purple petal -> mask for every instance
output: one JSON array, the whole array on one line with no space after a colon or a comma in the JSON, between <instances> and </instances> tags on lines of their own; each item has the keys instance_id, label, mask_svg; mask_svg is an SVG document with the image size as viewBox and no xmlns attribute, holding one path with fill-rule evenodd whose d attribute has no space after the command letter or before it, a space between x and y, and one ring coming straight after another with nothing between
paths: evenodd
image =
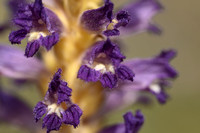
<instances>
[{"instance_id":1,"label":"purple petal","mask_svg":"<svg viewBox=\"0 0 200 133\"><path fill-rule=\"evenodd\" d=\"M21 44L21 40L23 40L26 36L28 33L28 31L23 29L15 31L14 31L10 33L9 38L10 42L13 44L17 43L15 44Z\"/></svg>"},{"instance_id":2,"label":"purple petal","mask_svg":"<svg viewBox=\"0 0 200 133\"><path fill-rule=\"evenodd\" d=\"M87 30L94 31L101 31L104 27L108 23L112 20L112 17L113 3L109 1L111 0L105 0L105 2L104 6L100 7L101 8L85 11L81 17L81 23L85 29L86 28Z\"/></svg>"},{"instance_id":3,"label":"purple petal","mask_svg":"<svg viewBox=\"0 0 200 133\"><path fill-rule=\"evenodd\" d=\"M151 24L151 20L153 16L157 14L162 8L161 4L156 0L138 0L137 2L133 1L135 2L129 4L125 7L122 9L126 11L130 14L130 22L127 24L128 25L120 30L122 34L129 33L136 33L141 32L147 30L151 30L151 31L156 33L160 33L160 30L155 25Z\"/></svg>"},{"instance_id":4,"label":"purple petal","mask_svg":"<svg viewBox=\"0 0 200 133\"><path fill-rule=\"evenodd\" d=\"M72 89L68 87L66 82L62 81L61 81L59 86L58 93L58 99L57 103L60 104L64 101L67 101L65 102L70 101L70 97L71 95Z\"/></svg>"},{"instance_id":5,"label":"purple petal","mask_svg":"<svg viewBox=\"0 0 200 133\"><path fill-rule=\"evenodd\" d=\"M47 8L44 8L42 11L41 18L44 22L45 23L47 28L49 32L54 33L55 31L58 35L59 34L62 32L63 28L63 26L57 15L53 12Z\"/></svg>"},{"instance_id":6,"label":"purple petal","mask_svg":"<svg viewBox=\"0 0 200 133\"><path fill-rule=\"evenodd\" d=\"M65 112L64 123L67 124L73 125L75 129L79 124L80 122L80 117L81 117L83 112L82 111L79 107L78 105L74 104L70 106Z\"/></svg>"},{"instance_id":7,"label":"purple petal","mask_svg":"<svg viewBox=\"0 0 200 133\"><path fill-rule=\"evenodd\" d=\"M40 61L35 58L26 58L21 50L14 47L4 45L0 45L0 74L1 74L5 76L17 79L38 79L38 76L45 72L45 69L43 65Z\"/></svg>"},{"instance_id":8,"label":"purple petal","mask_svg":"<svg viewBox=\"0 0 200 133\"><path fill-rule=\"evenodd\" d=\"M44 117L43 119L43 123L42 127L45 128L46 126L47 130L47 133L48 133L53 130L59 130L60 127L62 123L61 119L55 114L57 113L52 113L54 114L49 114Z\"/></svg>"},{"instance_id":9,"label":"purple petal","mask_svg":"<svg viewBox=\"0 0 200 133\"><path fill-rule=\"evenodd\" d=\"M44 45L47 50L50 50L59 40L59 34L55 32L53 34L45 37L42 37L42 45Z\"/></svg>"},{"instance_id":10,"label":"purple petal","mask_svg":"<svg viewBox=\"0 0 200 133\"><path fill-rule=\"evenodd\" d=\"M127 80L133 81L134 74L133 74L132 70L131 70L127 67L123 65L120 65L117 69L117 74L120 79L124 80L128 79Z\"/></svg>"},{"instance_id":11,"label":"purple petal","mask_svg":"<svg viewBox=\"0 0 200 133\"><path fill-rule=\"evenodd\" d=\"M26 57L31 57L39 50L40 46L42 43L42 39L38 39L40 40L35 40L31 42L28 43L26 47L25 54Z\"/></svg>"},{"instance_id":12,"label":"purple petal","mask_svg":"<svg viewBox=\"0 0 200 133\"><path fill-rule=\"evenodd\" d=\"M20 5L24 5L28 3L27 2L26 0L9 0L8 3L8 5L14 16L15 14L19 9L20 7Z\"/></svg>"},{"instance_id":13,"label":"purple petal","mask_svg":"<svg viewBox=\"0 0 200 133\"><path fill-rule=\"evenodd\" d=\"M101 77L100 81L102 84L104 88L112 88L116 87L117 83L117 79L116 75L110 72L106 72L108 73L104 73Z\"/></svg>"},{"instance_id":14,"label":"purple petal","mask_svg":"<svg viewBox=\"0 0 200 133\"><path fill-rule=\"evenodd\" d=\"M36 132L37 128L33 121L32 109L23 101L18 98L14 96L4 92L1 89L0 91L0 121L2 121L10 123L14 125L20 126L21 127L26 128L30 131Z\"/></svg>"},{"instance_id":15,"label":"purple petal","mask_svg":"<svg viewBox=\"0 0 200 133\"><path fill-rule=\"evenodd\" d=\"M47 111L47 105L46 105L42 102L38 102L33 111L35 120L37 123L40 118L41 120L41 118Z\"/></svg>"},{"instance_id":16,"label":"purple petal","mask_svg":"<svg viewBox=\"0 0 200 133\"><path fill-rule=\"evenodd\" d=\"M36 18L39 19L41 18L42 11L44 8L42 2L42 0L35 0L33 7L33 11Z\"/></svg>"},{"instance_id":17,"label":"purple petal","mask_svg":"<svg viewBox=\"0 0 200 133\"><path fill-rule=\"evenodd\" d=\"M20 26L22 28L28 30L26 31L30 31L33 26L33 19L32 21L33 17L33 14L31 10L31 7L28 5L21 5L18 10L16 14L15 12L15 16L13 20L14 24Z\"/></svg>"},{"instance_id":18,"label":"purple petal","mask_svg":"<svg viewBox=\"0 0 200 133\"><path fill-rule=\"evenodd\" d=\"M88 82L91 82L89 81L94 82L95 82L99 80L101 73L93 69L88 67L89 66L83 65L82 65L79 70L78 72L78 76L77 77Z\"/></svg>"}]
</instances>

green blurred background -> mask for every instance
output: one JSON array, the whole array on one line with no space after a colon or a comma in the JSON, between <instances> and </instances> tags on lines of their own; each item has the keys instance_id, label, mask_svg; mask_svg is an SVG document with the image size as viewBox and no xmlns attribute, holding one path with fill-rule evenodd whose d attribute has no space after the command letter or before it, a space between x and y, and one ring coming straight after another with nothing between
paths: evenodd
<instances>
[{"instance_id":1,"label":"green blurred background","mask_svg":"<svg viewBox=\"0 0 200 133\"><path fill-rule=\"evenodd\" d=\"M200 1L196 0L187 1L189 0L175 1L163 0L160 2L164 5L165 9L163 12L154 17L154 21L161 26L163 30L163 34L159 36L151 35L153 34L144 33L133 36L127 37L123 40L126 44L126 48L124 50L128 58L137 57L147 57L155 55L163 49L173 48L178 51L178 55L172 62L173 66L179 71L179 76L174 83L173 88L169 89L168 93L170 94L171 98L164 106L160 105L155 101L155 105L147 107L137 105L131 108L133 110L140 108L145 115L146 120L144 125L140 133L200 133L200 102L200 92L199 88L200 84L200 59L200 45L199 47L200 40L200 7L199 9ZM27 89L19 89L16 91L12 90L19 96L27 100L33 107L40 98L35 87L31 87ZM22 133L22 131L13 126L0 123L0 133ZM122 117L121 117L125 110L112 114L111 113L112 119L106 122L109 124L123 121ZM4 21L8 17L8 13L2 3L7 0L0 0L0 23ZM8 43L8 32L0 36L0 42ZM121 1L117 0L113 0L117 7L125 3L131 0L125 0ZM23 132L28 133L28 130Z\"/></svg>"}]
</instances>

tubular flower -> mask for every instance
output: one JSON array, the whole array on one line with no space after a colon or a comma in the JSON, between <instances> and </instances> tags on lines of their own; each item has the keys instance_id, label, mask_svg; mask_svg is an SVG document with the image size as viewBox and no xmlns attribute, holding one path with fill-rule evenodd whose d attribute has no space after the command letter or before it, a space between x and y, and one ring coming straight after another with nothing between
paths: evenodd
<instances>
[{"instance_id":1,"label":"tubular flower","mask_svg":"<svg viewBox=\"0 0 200 133\"><path fill-rule=\"evenodd\" d=\"M106 41L102 41L98 42L97 43L87 54L85 59L86 60L82 61L86 63L80 67L78 74L78 78L82 79L86 81L90 81L95 82L99 80L105 88L112 88L116 87L118 79L125 80L129 80L133 81L134 74L133 73L129 68L125 66L120 64L123 60L126 57L122 55L118 46L110 41L108 38Z\"/></svg>"},{"instance_id":2,"label":"tubular flower","mask_svg":"<svg viewBox=\"0 0 200 133\"><path fill-rule=\"evenodd\" d=\"M174 79L177 75L176 70L170 65L170 61L177 53L173 50L165 50L155 57L143 59L139 58L126 60L126 57L121 50L118 43L118 36L147 31L152 31L155 33L161 33L161 31L150 19L162 9L161 4L156 0L140 0L132 2L122 8L114 13L114 4L109 0L36 0L33 2L26 0L17 0L17 6L10 6L13 11L13 23L19 28L9 34L9 39L12 44L20 44L24 38L28 39L24 56L22 51L14 47L1 45L0 48L0 74L9 78L30 80L37 85L44 98L38 102L33 110L35 121L40 124L31 127L33 119L28 120L23 118L22 121L28 121L24 125L32 132L42 132L41 127L47 129L47 133L55 130L61 133L65 132L70 133L137 133L144 123L144 116L139 110L133 115L130 111L124 115L124 123L118 124L105 128L101 128L102 123L105 118L107 113L114 110L123 108L136 102L144 91L155 95L160 103L165 103L168 97L164 89L170 85L169 80ZM20 115L20 117L30 118L30 109L23 101L9 95L0 90L0 103L0 107L5 108L0 110L0 120L11 114L15 117L8 117L7 121L13 123L15 119L19 120L14 110L15 105L6 106L6 102L19 104L19 107L25 108L18 111L27 111L24 115ZM42 45L47 51L39 50ZM18 120L15 124L22 126ZM38 52L38 56L32 57ZM42 124L39 123L42 118ZM11 0L11 4L15 1Z\"/></svg>"},{"instance_id":3,"label":"tubular flower","mask_svg":"<svg viewBox=\"0 0 200 133\"><path fill-rule=\"evenodd\" d=\"M34 109L35 120L36 122L45 114L46 114L44 118L43 119L43 123L42 127L44 128L45 127L47 128L47 132L49 132L52 130L59 130L60 127L62 123L73 125L75 129L76 128L80 122L80 118L82 115L82 111L79 107L78 105L72 103L70 98L72 90L72 89L68 87L66 82L61 80L61 69L59 69L55 74L53 77L53 78L49 85L48 91L47 91L43 101L38 102ZM67 109L64 109L61 103L64 103Z\"/></svg>"},{"instance_id":4,"label":"tubular flower","mask_svg":"<svg viewBox=\"0 0 200 133\"><path fill-rule=\"evenodd\" d=\"M50 50L54 44L55 45L59 40L59 34L62 27L57 17L52 11L48 9L43 7L42 0L36 0L35 3L31 4L24 5L20 8L16 14L16 16L13 20L13 22L18 26L22 28L18 30L10 33L9 40L10 40L12 44L20 44L22 40L26 37L28 37L28 41L27 46L25 52L25 56L30 57L31 57L38 51L40 46L44 46L47 50Z\"/></svg>"}]
</instances>

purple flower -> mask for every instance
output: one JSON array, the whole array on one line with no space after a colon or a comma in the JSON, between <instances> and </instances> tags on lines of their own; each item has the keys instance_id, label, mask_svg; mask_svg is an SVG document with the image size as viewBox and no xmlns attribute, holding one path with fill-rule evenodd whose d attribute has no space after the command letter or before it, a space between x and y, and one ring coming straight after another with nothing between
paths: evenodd
<instances>
[{"instance_id":1,"label":"purple flower","mask_svg":"<svg viewBox=\"0 0 200 133\"><path fill-rule=\"evenodd\" d=\"M120 30L122 34L138 33L139 32L146 31L146 30L160 35L161 31L156 25L151 22L152 17L163 9L162 5L156 0L138 0L136 3L135 1L133 2L128 4L123 8L121 9L127 11L130 15L130 20L126 27L125 27Z\"/></svg>"},{"instance_id":2,"label":"purple flower","mask_svg":"<svg viewBox=\"0 0 200 133\"><path fill-rule=\"evenodd\" d=\"M59 69L55 74L53 77L52 81L49 83L49 87L47 92L45 96L43 101L38 102L34 109L34 114L36 122L44 115L46 116L43 119L43 128L46 127L47 129L47 133L48 133L52 130L59 130L59 129L62 124L63 123L67 124L72 125L76 128L79 124L80 122L80 118L82 115L82 111L78 106L78 105L72 103L70 98L72 90L68 87L66 82L62 80L61 79L61 69ZM66 107L63 106L64 103Z\"/></svg>"},{"instance_id":3,"label":"purple flower","mask_svg":"<svg viewBox=\"0 0 200 133\"><path fill-rule=\"evenodd\" d=\"M121 63L125 58L125 57L120 51L119 47L108 39L105 41L101 41L96 43L94 47L90 48L92 49L87 53L85 58L84 59L83 64L80 68L78 74L78 78L79 78L88 82L93 82L100 81L105 88L113 88L117 86L118 79L123 80L128 80L133 81L134 74L133 73L129 68L124 65L121 65Z\"/></svg>"},{"instance_id":4,"label":"purple flower","mask_svg":"<svg viewBox=\"0 0 200 133\"><path fill-rule=\"evenodd\" d=\"M128 112L123 116L124 118L124 123L118 124L113 125L105 128L98 133L137 133L142 126L144 122L144 117L142 113L138 110L138 112L137 110L135 116L131 113L133 112Z\"/></svg>"},{"instance_id":5,"label":"purple flower","mask_svg":"<svg viewBox=\"0 0 200 133\"><path fill-rule=\"evenodd\" d=\"M23 55L23 51L12 46L6 45L0 45L0 74L11 78L18 79L32 79L37 80L39 75L41 75L45 73L46 71L43 64L37 59L35 58L27 58Z\"/></svg>"},{"instance_id":6,"label":"purple flower","mask_svg":"<svg viewBox=\"0 0 200 133\"><path fill-rule=\"evenodd\" d=\"M161 31L156 25L151 22L152 17L159 12L162 8L161 4L156 0L138 0L136 3L135 1L127 5L114 15L113 12L113 3L109 0L105 0L105 5L97 9L89 10L84 12L81 18L81 23L85 29L95 32L100 33L98 32L103 32L103 33L106 37L120 35L120 33L124 34L131 33L135 33L145 31L147 30L160 35Z\"/></svg>"},{"instance_id":7,"label":"purple flower","mask_svg":"<svg viewBox=\"0 0 200 133\"><path fill-rule=\"evenodd\" d=\"M169 80L173 79L177 76L177 72L176 71L169 63L170 60L173 59L176 54L177 53L173 50L165 50L167 51L163 51L157 56L152 58L142 59L131 59L124 62L123 61L123 65L125 65L131 69L135 74L134 82L124 81L125 82L120 82L118 87L114 90L111 92L107 92L107 98L105 106L105 110L114 110L122 105L128 105L133 104L136 100L137 97L132 99L132 95L128 95L131 94L136 94L140 91L147 91L151 93L156 96L156 97L160 103L165 103L168 97L168 96L165 92L165 88L169 86ZM121 105L117 103L119 103L120 100Z\"/></svg>"},{"instance_id":8,"label":"purple flower","mask_svg":"<svg viewBox=\"0 0 200 133\"><path fill-rule=\"evenodd\" d=\"M113 3L109 0L105 0L105 2L103 6L97 9L89 10L84 12L81 17L81 23L84 28L91 31L96 32L102 32L103 30L103 34L108 37L109 36L113 36L120 35L120 31L117 29L122 26L125 27L128 23L130 19L129 16L128 12L122 10L117 13L115 17L113 14Z\"/></svg>"},{"instance_id":9,"label":"purple flower","mask_svg":"<svg viewBox=\"0 0 200 133\"><path fill-rule=\"evenodd\" d=\"M28 41L27 46L25 52L25 56L30 57L31 57L39 50L40 46L42 46L49 50L59 41L59 35L61 31L62 27L61 23L56 15L50 10L44 7L43 8L42 0L34 0L36 1L32 4L22 4L15 16L13 20L14 24L22 28L19 29L19 30L11 32L9 36L9 39L12 44L20 44L23 39L27 37L28 37Z\"/></svg>"}]
</instances>

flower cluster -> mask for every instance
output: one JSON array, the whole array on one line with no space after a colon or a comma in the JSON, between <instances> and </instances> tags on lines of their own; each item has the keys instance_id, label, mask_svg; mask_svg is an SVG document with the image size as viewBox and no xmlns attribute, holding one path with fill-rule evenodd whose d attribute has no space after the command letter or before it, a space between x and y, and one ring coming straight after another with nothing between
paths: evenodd
<instances>
[{"instance_id":1,"label":"flower cluster","mask_svg":"<svg viewBox=\"0 0 200 133\"><path fill-rule=\"evenodd\" d=\"M158 34L162 31L150 20L153 16L163 9L161 5L157 0L140 0L130 3L114 13L114 4L109 0L81 0L77 1L71 0L35 0L34 2L23 0L10 0L9 3L13 13L13 22L17 29L12 31L9 36L10 44L21 44L23 39L27 39L27 43L24 56L24 52L13 47L0 45L0 74L16 80L29 80L39 85L39 89L44 93L44 99L37 103L33 111L35 121L38 122L42 118L42 128L46 128L48 133L54 130L59 132L80 133L138 133L144 122L144 116L138 109L134 116L131 112L127 112L124 116L124 123L117 124L101 129L102 121L108 112L128 106L138 101L141 97L141 92L148 92L154 95L161 104L165 104L169 96L164 89L170 85L170 80L177 78L177 71L170 65L170 61L176 56L176 50L164 50L159 54L150 58L138 58L125 60L126 56L122 53L119 37L146 31ZM22 101L11 95L5 93L0 89L0 120L10 121L21 126L25 125L32 132L41 132L39 127L32 123L31 109ZM15 119L20 119L14 110L18 104L16 112L25 112L21 123L16 122ZM41 46L48 51L38 51ZM41 58L33 57L38 52ZM50 83L49 77L54 74ZM73 126L76 130L69 127L69 125Z\"/></svg>"}]
</instances>

